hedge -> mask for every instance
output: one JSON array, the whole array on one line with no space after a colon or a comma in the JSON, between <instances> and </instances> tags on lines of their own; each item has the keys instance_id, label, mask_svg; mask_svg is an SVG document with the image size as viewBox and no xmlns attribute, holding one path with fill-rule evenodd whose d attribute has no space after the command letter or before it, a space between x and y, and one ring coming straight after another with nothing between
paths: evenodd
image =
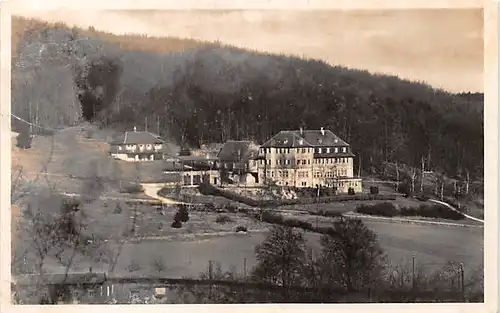
<instances>
[{"instance_id":1,"label":"hedge","mask_svg":"<svg viewBox=\"0 0 500 313\"><path fill-rule=\"evenodd\" d=\"M275 200L257 200L226 190L218 188L206 183L201 183L198 188L200 192L205 195L219 196L254 207L266 207L288 205L324 203L347 201L360 201L383 200L395 200L397 196L393 195L368 194L348 195L340 195L328 197L310 198L289 199ZM308 190L308 187L303 189Z\"/></svg>"},{"instance_id":2,"label":"hedge","mask_svg":"<svg viewBox=\"0 0 500 313\"><path fill-rule=\"evenodd\" d=\"M455 220L459 220L464 219L464 215L458 212L452 210L445 206L437 204L427 205L428 204L423 204L417 207L405 207L398 209L393 203L386 202L370 205L361 205L356 208L356 212L363 214L391 217L398 216L416 216L434 218L439 218Z\"/></svg>"}]
</instances>

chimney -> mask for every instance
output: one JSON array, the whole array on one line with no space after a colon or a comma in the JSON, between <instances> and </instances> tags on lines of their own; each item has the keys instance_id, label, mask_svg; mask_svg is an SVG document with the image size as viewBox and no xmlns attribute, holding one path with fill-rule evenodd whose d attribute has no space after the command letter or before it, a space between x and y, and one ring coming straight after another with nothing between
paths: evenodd
<instances>
[{"instance_id":1,"label":"chimney","mask_svg":"<svg viewBox=\"0 0 500 313\"><path fill-rule=\"evenodd\" d=\"M134 131L135 133L137 131L137 127L135 125L133 129Z\"/></svg>"},{"instance_id":2,"label":"chimney","mask_svg":"<svg viewBox=\"0 0 500 313\"><path fill-rule=\"evenodd\" d=\"M325 133L324 129L322 126L321 128L321 133L324 137Z\"/></svg>"}]
</instances>

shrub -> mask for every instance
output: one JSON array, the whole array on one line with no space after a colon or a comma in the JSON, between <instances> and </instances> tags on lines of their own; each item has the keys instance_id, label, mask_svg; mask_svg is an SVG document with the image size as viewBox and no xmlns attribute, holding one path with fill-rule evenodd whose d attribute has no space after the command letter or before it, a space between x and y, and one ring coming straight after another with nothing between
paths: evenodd
<instances>
[{"instance_id":1,"label":"shrub","mask_svg":"<svg viewBox=\"0 0 500 313\"><path fill-rule=\"evenodd\" d=\"M262 215L262 221L265 222L273 224L277 224L282 225L284 221L284 217L280 214L273 213L268 211L263 211L261 217ZM259 213L257 213L257 217L261 218L260 217Z\"/></svg>"},{"instance_id":2,"label":"shrub","mask_svg":"<svg viewBox=\"0 0 500 313\"><path fill-rule=\"evenodd\" d=\"M231 213L235 213L238 209L237 207L231 204L227 204L225 207L225 209L226 211Z\"/></svg>"},{"instance_id":3,"label":"shrub","mask_svg":"<svg viewBox=\"0 0 500 313\"><path fill-rule=\"evenodd\" d=\"M405 197L409 197L411 194L409 183L405 182L400 184L399 185L397 189L398 192L403 194Z\"/></svg>"},{"instance_id":4,"label":"shrub","mask_svg":"<svg viewBox=\"0 0 500 313\"><path fill-rule=\"evenodd\" d=\"M176 213L174 217L174 221L187 222L189 219L189 214L186 205L181 204L178 206L178 210Z\"/></svg>"},{"instance_id":5,"label":"shrub","mask_svg":"<svg viewBox=\"0 0 500 313\"><path fill-rule=\"evenodd\" d=\"M16 146L23 149L27 149L31 148L32 138L29 132L30 131L26 131L22 130L16 138L17 139Z\"/></svg>"},{"instance_id":6,"label":"shrub","mask_svg":"<svg viewBox=\"0 0 500 313\"><path fill-rule=\"evenodd\" d=\"M243 226L239 225L241 226L237 226L235 230L235 232L247 232L247 227Z\"/></svg>"},{"instance_id":7,"label":"shrub","mask_svg":"<svg viewBox=\"0 0 500 313\"><path fill-rule=\"evenodd\" d=\"M379 190L378 186L371 186L370 189L370 194L374 195L379 194Z\"/></svg>"},{"instance_id":8,"label":"shrub","mask_svg":"<svg viewBox=\"0 0 500 313\"><path fill-rule=\"evenodd\" d=\"M286 226L299 228L306 230L312 230L313 228L312 224L308 222L296 219L290 218L292 219L284 219L282 224Z\"/></svg>"},{"instance_id":9,"label":"shrub","mask_svg":"<svg viewBox=\"0 0 500 313\"><path fill-rule=\"evenodd\" d=\"M348 189L348 195L355 195L355 193L354 188L350 187Z\"/></svg>"},{"instance_id":10,"label":"shrub","mask_svg":"<svg viewBox=\"0 0 500 313\"><path fill-rule=\"evenodd\" d=\"M420 194L416 196L416 199L420 201L427 201L431 198L430 197L424 194Z\"/></svg>"},{"instance_id":11,"label":"shrub","mask_svg":"<svg viewBox=\"0 0 500 313\"><path fill-rule=\"evenodd\" d=\"M456 220L464 219L464 215L458 212L452 210L442 205L437 204L435 205L420 205L417 210L419 216L434 218L440 218Z\"/></svg>"},{"instance_id":12,"label":"shrub","mask_svg":"<svg viewBox=\"0 0 500 313\"><path fill-rule=\"evenodd\" d=\"M203 206L203 210L206 211L211 212L215 210L215 205L212 203L205 203Z\"/></svg>"},{"instance_id":13,"label":"shrub","mask_svg":"<svg viewBox=\"0 0 500 313\"><path fill-rule=\"evenodd\" d=\"M128 184L124 186L122 186L122 188L120 190L121 193L139 193L143 191L143 187L139 184Z\"/></svg>"},{"instance_id":14,"label":"shrub","mask_svg":"<svg viewBox=\"0 0 500 313\"><path fill-rule=\"evenodd\" d=\"M380 216L393 217L399 215L399 210L392 203L388 202L382 202L384 203L380 203L371 205L361 205L356 208L356 212L363 214L376 215Z\"/></svg>"},{"instance_id":15,"label":"shrub","mask_svg":"<svg viewBox=\"0 0 500 313\"><path fill-rule=\"evenodd\" d=\"M178 221L179 220L174 220L171 225L172 228L181 228L182 226L182 222Z\"/></svg>"},{"instance_id":16,"label":"shrub","mask_svg":"<svg viewBox=\"0 0 500 313\"><path fill-rule=\"evenodd\" d=\"M229 216L225 215L218 215L216 219L216 223L220 224L224 224L229 222L233 222L233 221Z\"/></svg>"}]
</instances>

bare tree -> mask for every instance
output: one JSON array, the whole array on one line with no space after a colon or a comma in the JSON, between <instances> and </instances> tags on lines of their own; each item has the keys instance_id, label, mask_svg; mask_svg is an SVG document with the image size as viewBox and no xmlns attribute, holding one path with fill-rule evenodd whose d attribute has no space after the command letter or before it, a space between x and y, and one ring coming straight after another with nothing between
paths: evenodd
<instances>
[{"instance_id":1,"label":"bare tree","mask_svg":"<svg viewBox=\"0 0 500 313\"><path fill-rule=\"evenodd\" d=\"M152 268L155 272L158 275L162 274L166 269L166 267L163 260L160 256L156 256L151 262L151 266Z\"/></svg>"}]
</instances>

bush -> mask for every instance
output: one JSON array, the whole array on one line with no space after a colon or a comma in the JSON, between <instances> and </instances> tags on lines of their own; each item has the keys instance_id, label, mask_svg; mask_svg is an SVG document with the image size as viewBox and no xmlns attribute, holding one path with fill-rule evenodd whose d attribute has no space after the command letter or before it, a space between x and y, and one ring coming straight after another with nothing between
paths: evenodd
<instances>
[{"instance_id":1,"label":"bush","mask_svg":"<svg viewBox=\"0 0 500 313\"><path fill-rule=\"evenodd\" d=\"M235 230L235 232L247 232L247 228L244 226L237 226Z\"/></svg>"},{"instance_id":2,"label":"bush","mask_svg":"<svg viewBox=\"0 0 500 313\"><path fill-rule=\"evenodd\" d=\"M416 199L420 201L424 201L424 202L429 200L430 198L430 197L424 194L420 194L416 196Z\"/></svg>"},{"instance_id":3,"label":"bush","mask_svg":"<svg viewBox=\"0 0 500 313\"><path fill-rule=\"evenodd\" d=\"M174 217L174 221L185 222L187 222L189 219L189 214L186 205L180 204L177 212L176 213Z\"/></svg>"},{"instance_id":4,"label":"bush","mask_svg":"<svg viewBox=\"0 0 500 313\"><path fill-rule=\"evenodd\" d=\"M348 195L355 195L355 193L354 188L350 187L348 189Z\"/></svg>"},{"instance_id":5,"label":"bush","mask_svg":"<svg viewBox=\"0 0 500 313\"><path fill-rule=\"evenodd\" d=\"M374 195L379 194L379 190L378 186L371 186L370 189L370 194Z\"/></svg>"},{"instance_id":6,"label":"bush","mask_svg":"<svg viewBox=\"0 0 500 313\"><path fill-rule=\"evenodd\" d=\"M284 217L280 214L273 213L268 211L263 211L261 217L262 215L262 221L267 223L283 225L284 219ZM260 218L260 214L258 213L257 212L257 217Z\"/></svg>"},{"instance_id":7,"label":"bush","mask_svg":"<svg viewBox=\"0 0 500 313\"><path fill-rule=\"evenodd\" d=\"M399 185L397 189L398 192L403 194L405 197L409 197L411 194L409 183L405 182L400 184Z\"/></svg>"},{"instance_id":8,"label":"bush","mask_svg":"<svg viewBox=\"0 0 500 313\"><path fill-rule=\"evenodd\" d=\"M233 213L237 212L238 208L235 206L231 204L228 204L224 207L227 212Z\"/></svg>"},{"instance_id":9,"label":"bush","mask_svg":"<svg viewBox=\"0 0 500 313\"><path fill-rule=\"evenodd\" d=\"M142 185L138 184L127 184L120 189L120 193L138 193L143 192L143 188Z\"/></svg>"},{"instance_id":10,"label":"bush","mask_svg":"<svg viewBox=\"0 0 500 313\"><path fill-rule=\"evenodd\" d=\"M27 149L31 148L32 138L29 132L30 131L26 131L22 130L16 138L17 142L16 141L16 145L18 148Z\"/></svg>"},{"instance_id":11,"label":"bush","mask_svg":"<svg viewBox=\"0 0 500 313\"><path fill-rule=\"evenodd\" d=\"M374 215L381 216L392 217L396 216L400 214L399 210L395 207L395 205L389 202L382 202L384 203L380 203L371 205L361 205L356 208L356 212L363 214Z\"/></svg>"},{"instance_id":12,"label":"bush","mask_svg":"<svg viewBox=\"0 0 500 313\"><path fill-rule=\"evenodd\" d=\"M308 222L299 220L298 219L294 219L290 218L292 219L284 219L282 224L286 226L300 228L306 230L312 230L313 228L312 224Z\"/></svg>"},{"instance_id":13,"label":"bush","mask_svg":"<svg viewBox=\"0 0 500 313\"><path fill-rule=\"evenodd\" d=\"M172 224L171 225L172 228L181 228L182 226L182 222L178 221L179 220L174 220Z\"/></svg>"},{"instance_id":14,"label":"bush","mask_svg":"<svg viewBox=\"0 0 500 313\"><path fill-rule=\"evenodd\" d=\"M221 224L230 223L228 222L233 222L233 221L229 216L225 215L218 215L216 219L216 223Z\"/></svg>"}]
</instances>

